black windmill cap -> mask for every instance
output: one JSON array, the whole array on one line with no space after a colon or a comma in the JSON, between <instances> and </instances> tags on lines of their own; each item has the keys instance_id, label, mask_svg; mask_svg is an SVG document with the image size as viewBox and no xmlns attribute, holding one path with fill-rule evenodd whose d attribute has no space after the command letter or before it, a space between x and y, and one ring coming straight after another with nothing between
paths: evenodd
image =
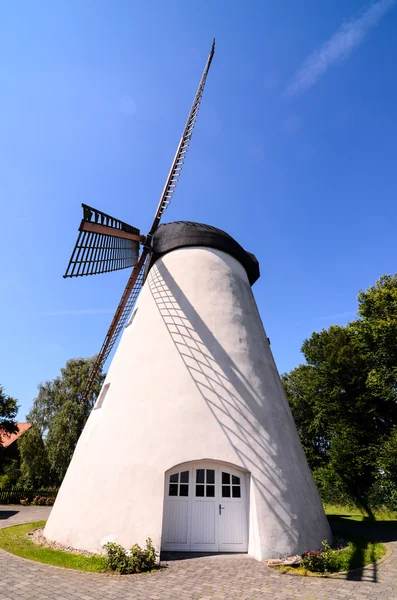
<instances>
[{"instance_id":1,"label":"black windmill cap","mask_svg":"<svg viewBox=\"0 0 397 600\"><path fill-rule=\"evenodd\" d=\"M237 241L224 231L215 227L206 224L184 221L179 221L165 224L161 224L154 234L152 242L153 252L151 264L166 253L178 248L197 246L207 247L220 250L232 256L242 264L246 271L250 284L253 285L260 275L259 267L259 263L254 254L247 252Z\"/></svg>"}]
</instances>

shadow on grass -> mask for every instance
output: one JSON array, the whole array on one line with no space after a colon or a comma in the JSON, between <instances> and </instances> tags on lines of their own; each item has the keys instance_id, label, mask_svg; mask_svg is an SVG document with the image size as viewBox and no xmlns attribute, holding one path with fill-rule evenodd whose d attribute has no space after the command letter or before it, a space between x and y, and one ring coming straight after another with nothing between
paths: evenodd
<instances>
[{"instance_id":1,"label":"shadow on grass","mask_svg":"<svg viewBox=\"0 0 397 600\"><path fill-rule=\"evenodd\" d=\"M375 583L378 581L378 570L374 547L368 540L363 540L361 544L360 543L355 546L355 550L350 559L348 567L349 571L346 575L346 580L357 581L365 581ZM371 563L364 568L365 562L365 556L369 550Z\"/></svg>"},{"instance_id":2,"label":"shadow on grass","mask_svg":"<svg viewBox=\"0 0 397 600\"><path fill-rule=\"evenodd\" d=\"M348 534L349 538L357 540L356 548L349 561L348 569L353 571L346 574L346 579L354 581L365 581L375 583L378 581L378 568L374 545L370 542L389 542L397 540L397 521L377 521L373 515L369 516L364 516L361 521L350 520L349 515L336 515L327 516L334 533L338 535ZM369 551L371 563L364 568L365 556Z\"/></svg>"},{"instance_id":3,"label":"shadow on grass","mask_svg":"<svg viewBox=\"0 0 397 600\"><path fill-rule=\"evenodd\" d=\"M351 520L350 515L328 515L328 519L330 523L332 530L336 532L343 532L343 531L354 534L358 536L364 537L377 542L391 542L397 540L397 521L395 520L385 521L387 520L378 521L374 518L370 517L363 517L361 521Z\"/></svg>"}]
</instances>

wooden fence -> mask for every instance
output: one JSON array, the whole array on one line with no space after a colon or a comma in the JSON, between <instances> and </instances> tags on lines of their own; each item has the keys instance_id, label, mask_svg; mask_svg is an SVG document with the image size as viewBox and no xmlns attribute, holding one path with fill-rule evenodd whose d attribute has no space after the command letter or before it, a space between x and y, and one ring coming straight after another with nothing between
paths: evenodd
<instances>
[{"instance_id":1,"label":"wooden fence","mask_svg":"<svg viewBox=\"0 0 397 600\"><path fill-rule=\"evenodd\" d=\"M12 488L10 489L0 489L0 504L20 504L21 499L27 499L31 502L36 496L47 497L56 497L58 489L50 490L47 489L43 490L36 490L20 488Z\"/></svg>"}]
</instances>

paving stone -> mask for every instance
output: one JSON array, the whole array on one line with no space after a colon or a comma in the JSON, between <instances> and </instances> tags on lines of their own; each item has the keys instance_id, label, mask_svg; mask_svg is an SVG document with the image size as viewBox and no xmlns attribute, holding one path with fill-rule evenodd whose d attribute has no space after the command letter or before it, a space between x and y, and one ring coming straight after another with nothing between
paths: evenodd
<instances>
[{"instance_id":1,"label":"paving stone","mask_svg":"<svg viewBox=\"0 0 397 600\"><path fill-rule=\"evenodd\" d=\"M371 565L353 573L328 578L301 577L280 573L245 555L218 555L166 562L164 569L153 574L125 576L84 573L35 563L0 551L0 562L1 584L0 600L225 600L397 600L397 540L386 543L390 555L377 566ZM38 520L46 520L50 512L50 507L17 507L0 505L0 527Z\"/></svg>"}]
</instances>

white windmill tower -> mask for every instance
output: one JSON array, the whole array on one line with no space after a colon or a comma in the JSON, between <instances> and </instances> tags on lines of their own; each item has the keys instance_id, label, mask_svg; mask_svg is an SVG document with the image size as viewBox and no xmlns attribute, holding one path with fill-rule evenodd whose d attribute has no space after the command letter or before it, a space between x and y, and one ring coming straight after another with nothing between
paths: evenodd
<instances>
[{"instance_id":1,"label":"white windmill tower","mask_svg":"<svg viewBox=\"0 0 397 600\"><path fill-rule=\"evenodd\" d=\"M188 148L214 51L213 45L149 233L141 237L139 230L86 205L79 236L65 276L80 276L134 266L93 371L89 387L108 356L121 330L126 326L97 402L84 428L44 532L49 539L80 549L100 551L104 542L115 541L127 547L151 537L157 549L183 551L246 552L258 559L289 555L320 546L322 540L332 535L308 466L251 289L260 272L257 260L225 232L203 224L180 222L158 226L164 210L172 198ZM111 430L112 444L106 443Z\"/></svg>"}]
</instances>

